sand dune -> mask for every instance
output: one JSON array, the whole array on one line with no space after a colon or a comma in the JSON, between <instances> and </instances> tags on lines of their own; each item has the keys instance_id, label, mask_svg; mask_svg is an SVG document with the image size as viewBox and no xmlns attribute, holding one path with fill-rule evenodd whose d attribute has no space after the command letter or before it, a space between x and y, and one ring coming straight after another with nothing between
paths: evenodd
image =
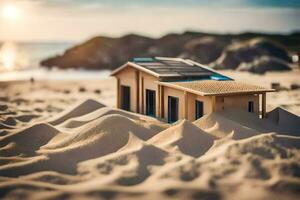
<instances>
[{"instance_id":1,"label":"sand dune","mask_svg":"<svg viewBox=\"0 0 300 200\"><path fill-rule=\"evenodd\" d=\"M50 146L45 146L44 149L58 149L68 147L75 145L81 145L85 143L85 141L94 141L95 137L101 137L107 141L103 149L110 148L118 143L122 143L126 142L128 137L129 137L129 133L135 134L138 137L144 140L148 139L156 133L148 129L147 129L131 120L125 117L118 114L113 114L111 115L107 115L97 119L85 125L84 130L74 133L73 133L71 137L66 138L66 140L62 140L59 142Z\"/></svg>"},{"instance_id":2,"label":"sand dune","mask_svg":"<svg viewBox=\"0 0 300 200\"><path fill-rule=\"evenodd\" d=\"M194 122L193 123L200 128L213 135L220 138L226 137L228 136L234 139L240 139L250 137L256 135L260 133L259 131L246 126L238 123L238 122L229 119L223 116L222 114L218 113L212 113L201 118Z\"/></svg>"},{"instance_id":3,"label":"sand dune","mask_svg":"<svg viewBox=\"0 0 300 200\"><path fill-rule=\"evenodd\" d=\"M4 124L10 126L16 126L17 122L15 118L11 117L7 117L4 121L1 122Z\"/></svg>"},{"instance_id":4,"label":"sand dune","mask_svg":"<svg viewBox=\"0 0 300 200\"><path fill-rule=\"evenodd\" d=\"M55 135L59 133L59 131L50 125L45 123L40 123L42 124L36 124L30 127L18 132L10 134L0 138L0 142L1 146L10 144L11 147L7 149L0 148L0 156L16 156L21 154L23 156L30 156L34 155L36 150L37 150L42 146L50 141Z\"/></svg>"},{"instance_id":5,"label":"sand dune","mask_svg":"<svg viewBox=\"0 0 300 200\"><path fill-rule=\"evenodd\" d=\"M67 120L59 125L60 127L69 128L76 128L86 124L91 121L95 120L102 117L106 115L117 114L124 116L130 119L135 121L140 124L154 131L159 132L168 127L168 124L162 122L155 119L154 118L143 115L138 114L129 112L123 110L106 107L103 107L96 110L85 115L80 116L78 117L74 117Z\"/></svg>"},{"instance_id":6,"label":"sand dune","mask_svg":"<svg viewBox=\"0 0 300 200\"><path fill-rule=\"evenodd\" d=\"M300 128L299 130L300 122L300 118L296 115L292 113L291 113L284 109L280 107L274 109L268 113L268 119L275 123L277 125L278 131L278 132L283 133L290 135L300 136Z\"/></svg>"},{"instance_id":7,"label":"sand dune","mask_svg":"<svg viewBox=\"0 0 300 200\"><path fill-rule=\"evenodd\" d=\"M100 108L104 106L104 105L96 101L89 99L85 101L81 103L80 103L76 106L60 114L60 116L56 117L48 122L53 125L57 125L70 118L80 116L88 113Z\"/></svg>"},{"instance_id":8,"label":"sand dune","mask_svg":"<svg viewBox=\"0 0 300 200\"><path fill-rule=\"evenodd\" d=\"M190 122L186 120L177 122L177 124L161 132L152 138L148 142L151 144L153 144L162 148L178 150L182 153L195 157L203 155L212 145L215 137L205 132L198 128Z\"/></svg>"},{"instance_id":9,"label":"sand dune","mask_svg":"<svg viewBox=\"0 0 300 200\"><path fill-rule=\"evenodd\" d=\"M39 117L39 115L34 115L30 114L32 115L20 115L17 117L15 118L18 120L22 122L28 122L35 118Z\"/></svg>"},{"instance_id":10,"label":"sand dune","mask_svg":"<svg viewBox=\"0 0 300 200\"><path fill-rule=\"evenodd\" d=\"M124 146L128 143L130 133L141 139L146 140L153 136L156 133L148 129L147 129L131 120L123 116L116 114L108 115L91 122L85 127L85 131L75 132L69 137L62 138L60 141L44 146L37 152L46 156L47 158L34 163L24 164L27 166L17 166L21 168L26 167L38 171L47 169L50 170L67 173L74 173L76 170L76 164L81 161L103 156L116 151ZM15 135L22 135L24 141L32 139L22 132ZM4 138L3 143L9 143L9 139ZM10 173L7 167L3 173ZM34 130L29 129L29 133L35 133ZM13 171L18 171L14 165ZM16 138L14 141L18 141ZM33 152L33 149L29 150ZM19 172L23 174L23 171ZM16 176L19 173L15 173ZM0 173L1 175L1 168Z\"/></svg>"},{"instance_id":11,"label":"sand dune","mask_svg":"<svg viewBox=\"0 0 300 200\"><path fill-rule=\"evenodd\" d=\"M86 161L80 164L78 169L80 173L92 173L96 176L102 177L108 175L112 176L109 179L110 184L115 184L124 186L135 185L139 184L142 182L152 174L153 170L150 166L161 166L167 163L167 157L171 156L169 152L152 145L148 144L144 141L135 136L134 134L130 133L129 138L127 144L116 152L108 155L104 157Z\"/></svg>"},{"instance_id":12,"label":"sand dune","mask_svg":"<svg viewBox=\"0 0 300 200\"><path fill-rule=\"evenodd\" d=\"M0 122L0 128L1 130L8 129L12 129L15 127L8 125L7 125L3 123Z\"/></svg>"},{"instance_id":13,"label":"sand dune","mask_svg":"<svg viewBox=\"0 0 300 200\"><path fill-rule=\"evenodd\" d=\"M205 116L194 122L183 120L171 125L150 117L104 106L95 99L82 100L74 106L59 114L44 111L37 114L34 109L30 112L18 112L1 116L0 129L3 132L0 137L0 198L9 199L166 199L210 199L215 200L226 199L299 199L300 183L300 140L298 127L299 117L290 113L284 109L278 108L269 113L269 119L259 119L250 113L234 110L226 110ZM46 99L42 101L31 100L19 101L25 107L33 102L37 102L39 108L48 108L44 104L52 105ZM9 109L15 104L7 101ZM26 115L26 119L22 121L19 117ZM53 111L60 107L53 105ZM33 115L40 115L34 119Z\"/></svg>"},{"instance_id":14,"label":"sand dune","mask_svg":"<svg viewBox=\"0 0 300 200\"><path fill-rule=\"evenodd\" d=\"M232 140L218 146L214 147L203 157L189 161L171 170L165 176L171 179L182 179L182 177L191 184L204 185L211 190L218 188L217 195L220 190L226 191L225 199L244 199L247 193L244 189L256 188L259 192L252 194L251 198L258 199L263 199L267 197L282 199L295 199L298 194L294 189L299 188L300 184L299 179L295 178L295 173L299 173L299 136L298 138L273 134L264 134L260 135L237 141ZM228 184L232 187L239 188L240 192L229 192Z\"/></svg>"},{"instance_id":15,"label":"sand dune","mask_svg":"<svg viewBox=\"0 0 300 200\"><path fill-rule=\"evenodd\" d=\"M294 135L299 136L299 133L298 126L296 125L299 121L299 117L289 112L283 110L279 108L276 108L275 111L276 113L276 110L281 110L280 112L282 116L283 116L281 120L284 123L280 123L280 121L275 122L272 118L272 117L265 119L261 119L257 118L254 114L243 111L233 109L222 112L220 114L231 120L236 122L242 125L252 129L257 130L260 132L276 132L281 134ZM286 122L284 122L284 118L287 118ZM271 114L272 116L272 111Z\"/></svg>"}]
</instances>

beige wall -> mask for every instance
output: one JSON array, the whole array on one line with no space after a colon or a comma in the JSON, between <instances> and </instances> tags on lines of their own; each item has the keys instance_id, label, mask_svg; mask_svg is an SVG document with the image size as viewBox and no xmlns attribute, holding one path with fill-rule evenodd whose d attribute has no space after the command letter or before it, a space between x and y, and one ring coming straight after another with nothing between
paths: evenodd
<instances>
[{"instance_id":1,"label":"beige wall","mask_svg":"<svg viewBox=\"0 0 300 200\"><path fill-rule=\"evenodd\" d=\"M120 84L120 86L124 85L125 86L129 86L130 88L130 101L131 99L130 106L130 111L135 112L137 112L137 106L138 106L136 102L137 102L137 88L136 75L136 71L134 68L130 67L126 67L115 76L118 78L119 78Z\"/></svg>"},{"instance_id":2,"label":"beige wall","mask_svg":"<svg viewBox=\"0 0 300 200\"><path fill-rule=\"evenodd\" d=\"M124 85L130 87L130 93L131 91L130 97L131 101L130 103L131 111L133 112L137 112L139 106L139 113L145 113L146 105L145 106L146 93L146 89L155 90L156 92L156 116L158 116L158 108L159 110L158 101L159 103L158 94L158 87L157 83L154 82L158 80L157 78L153 76L138 70L132 67L128 66L121 71L117 74L114 76L119 79L120 83L120 86ZM139 88L139 92L137 92L137 87ZM137 77L137 73L138 71L138 75Z\"/></svg>"},{"instance_id":3,"label":"beige wall","mask_svg":"<svg viewBox=\"0 0 300 200\"><path fill-rule=\"evenodd\" d=\"M179 119L185 119L185 109L187 109L187 118L190 122L195 120L195 108L196 110L195 101L197 100L203 102L204 106L203 114L208 114L214 112L214 105L216 111L219 111L230 108L239 108L243 110L248 111L248 102L253 100L254 104L254 112L259 114L259 94L253 95L247 95L225 96L202 96L190 93L187 93L187 105L185 105L185 100L184 91L179 90L174 88L164 87L164 115L166 120L168 116L168 96L173 96L179 98L179 106L178 115ZM215 106L214 103L214 97L215 99Z\"/></svg>"},{"instance_id":4,"label":"beige wall","mask_svg":"<svg viewBox=\"0 0 300 200\"><path fill-rule=\"evenodd\" d=\"M164 115L167 120L168 114L168 96L178 97L179 101L179 106L178 115L179 119L184 119L185 117L185 108L187 111L187 119L191 121L195 121L195 102L196 100L201 101L204 103L204 111L203 109L204 114L208 114L212 112L213 110L213 97L203 96L196 95L191 93L186 93L187 97L187 105L185 105L185 100L184 91L167 87L164 87Z\"/></svg>"},{"instance_id":5,"label":"beige wall","mask_svg":"<svg viewBox=\"0 0 300 200\"><path fill-rule=\"evenodd\" d=\"M248 103L249 101L253 101L254 103L254 112L258 114L259 112L259 96L258 94L255 94L251 95L243 95L225 96L217 96L216 99L216 111L220 111L225 109L225 110L229 108L239 108L243 110L248 111Z\"/></svg>"},{"instance_id":6,"label":"beige wall","mask_svg":"<svg viewBox=\"0 0 300 200\"><path fill-rule=\"evenodd\" d=\"M141 76L143 79L144 86L143 91L143 96L144 102L143 107L144 112L142 113L145 113L146 109L146 89L153 90L156 92L156 116L158 116L159 102L158 85L158 84L154 82L159 80L155 77L151 75L147 74L143 72L142 71Z\"/></svg>"},{"instance_id":7,"label":"beige wall","mask_svg":"<svg viewBox=\"0 0 300 200\"><path fill-rule=\"evenodd\" d=\"M211 96L201 96L189 93L188 94L188 120L192 121L196 120L195 117L195 112L196 106L195 104L196 100L201 101L203 102L203 106L204 106L203 112L204 114L208 114L213 112L213 97Z\"/></svg>"},{"instance_id":8,"label":"beige wall","mask_svg":"<svg viewBox=\"0 0 300 200\"><path fill-rule=\"evenodd\" d=\"M164 118L167 119L168 115L168 96L178 97L176 98L180 99L178 101L178 118L180 119L184 119L184 92L181 90L179 90L167 87L164 86L164 112Z\"/></svg>"}]
</instances>

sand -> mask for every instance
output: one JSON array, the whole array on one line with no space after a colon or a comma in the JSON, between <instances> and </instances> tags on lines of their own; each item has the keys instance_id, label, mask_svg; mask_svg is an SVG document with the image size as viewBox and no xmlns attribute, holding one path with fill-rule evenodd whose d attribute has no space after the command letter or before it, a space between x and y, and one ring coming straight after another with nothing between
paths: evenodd
<instances>
[{"instance_id":1,"label":"sand","mask_svg":"<svg viewBox=\"0 0 300 200\"><path fill-rule=\"evenodd\" d=\"M236 110L228 110L207 115L193 122L181 120L173 124L168 124L157 119L113 108L114 102L114 85L104 81L68 82L50 82L46 81L1 83L0 100L0 199L7 199L205 199L215 200L224 199L300 199L300 158L299 105L290 103L297 100L300 96L297 91L285 91L278 94L281 98L270 100L271 96L267 98L277 107L269 107L268 119L258 119L252 114ZM278 106L283 103L290 105L283 108Z\"/></svg>"}]
</instances>

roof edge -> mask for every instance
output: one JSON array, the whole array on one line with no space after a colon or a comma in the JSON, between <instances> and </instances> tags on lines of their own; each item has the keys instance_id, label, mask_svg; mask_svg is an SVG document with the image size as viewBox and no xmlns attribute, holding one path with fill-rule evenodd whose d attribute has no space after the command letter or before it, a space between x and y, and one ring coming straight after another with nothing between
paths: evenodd
<instances>
[{"instance_id":1,"label":"roof edge","mask_svg":"<svg viewBox=\"0 0 300 200\"><path fill-rule=\"evenodd\" d=\"M123 69L128 65L128 62L126 62L126 63L115 69L110 73L110 76L113 76Z\"/></svg>"},{"instance_id":2,"label":"roof edge","mask_svg":"<svg viewBox=\"0 0 300 200\"><path fill-rule=\"evenodd\" d=\"M203 96L216 96L229 95L244 94L258 94L270 92L275 92L274 90L268 89L263 89L259 91L244 91L228 92L223 94L215 93L205 93L207 94Z\"/></svg>"},{"instance_id":3,"label":"roof edge","mask_svg":"<svg viewBox=\"0 0 300 200\"><path fill-rule=\"evenodd\" d=\"M128 62L124 64L111 72L110 76L114 76L125 68L129 66L130 66L136 69L140 70L156 77L159 77L159 74L156 73L143 67L132 62Z\"/></svg>"},{"instance_id":4,"label":"roof edge","mask_svg":"<svg viewBox=\"0 0 300 200\"><path fill-rule=\"evenodd\" d=\"M259 94L269 92L274 92L277 90L272 89L262 88L262 90L258 91L245 91L227 92L222 94L218 93L208 93L202 92L187 88L174 84L166 82L156 81L155 82L159 85L167 86L171 88L172 88L189 92L197 95L204 96L218 96L227 95L244 94Z\"/></svg>"},{"instance_id":5,"label":"roof edge","mask_svg":"<svg viewBox=\"0 0 300 200\"><path fill-rule=\"evenodd\" d=\"M159 85L167 86L172 88L181 90L196 94L201 96L205 96L206 93L201 92L190 89L180 86L170 83L166 82L154 81Z\"/></svg>"}]
</instances>

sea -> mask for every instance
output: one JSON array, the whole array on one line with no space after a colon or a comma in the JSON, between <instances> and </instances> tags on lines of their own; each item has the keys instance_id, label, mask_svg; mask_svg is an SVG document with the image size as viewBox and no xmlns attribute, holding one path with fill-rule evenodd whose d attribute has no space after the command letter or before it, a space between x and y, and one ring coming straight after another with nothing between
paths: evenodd
<instances>
[{"instance_id":1,"label":"sea","mask_svg":"<svg viewBox=\"0 0 300 200\"><path fill-rule=\"evenodd\" d=\"M95 71L87 70L73 70L75 69L62 70L57 68L49 69L41 66L40 63L42 60L53 56L63 54L65 50L75 45L75 43L67 42L53 42L49 43L45 42L41 43L33 42L16 42L6 41L4 42L0 42L0 81L15 81L32 80L30 79L39 80L69 80L92 79L102 79L109 76L110 71L104 70Z\"/></svg>"}]
</instances>

